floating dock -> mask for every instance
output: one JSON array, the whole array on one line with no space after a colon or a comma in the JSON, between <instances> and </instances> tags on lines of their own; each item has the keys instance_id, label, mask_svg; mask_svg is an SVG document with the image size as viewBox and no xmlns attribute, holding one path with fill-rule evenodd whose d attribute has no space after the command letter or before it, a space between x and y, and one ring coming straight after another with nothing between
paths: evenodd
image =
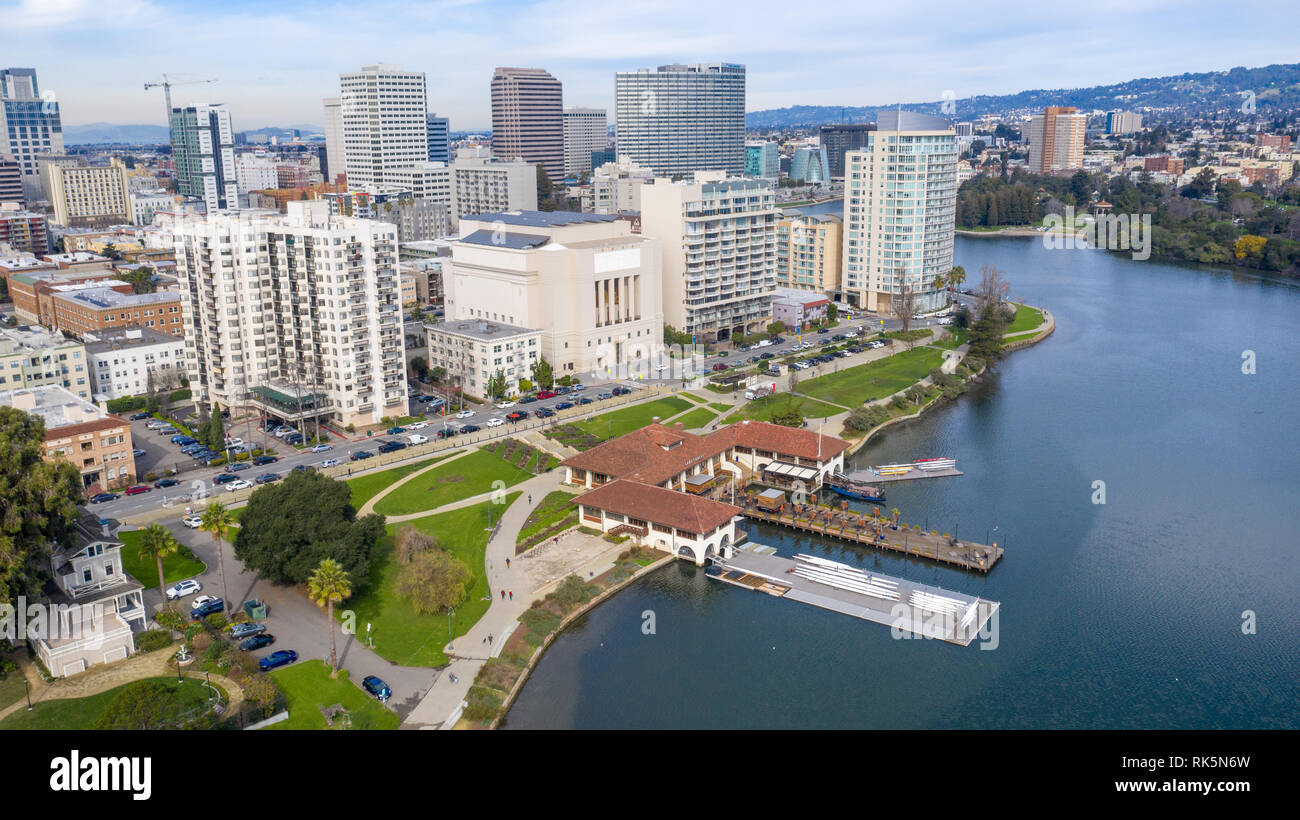
<instances>
[{"instance_id":1,"label":"floating dock","mask_svg":"<svg viewBox=\"0 0 1300 820\"><path fill-rule=\"evenodd\" d=\"M888 576L826 559L801 554L794 559L750 549L736 552L732 558L717 561L709 571L709 576L734 585L797 601L888 626L910 636L936 639L964 646L973 642L1001 606L998 602Z\"/></svg>"},{"instance_id":2,"label":"floating dock","mask_svg":"<svg viewBox=\"0 0 1300 820\"><path fill-rule=\"evenodd\" d=\"M870 467L847 474L847 478L856 482L884 483L929 478L960 476L962 472L955 467L956 459L935 459L906 464L884 465Z\"/></svg>"},{"instance_id":3,"label":"floating dock","mask_svg":"<svg viewBox=\"0 0 1300 820\"><path fill-rule=\"evenodd\" d=\"M963 568L987 573L1005 553L1001 547L947 538L943 536L907 529L894 530L888 525L883 526L880 537L876 535L872 520L853 511L821 507L814 512L805 508L781 513L764 510L747 500L742 514L751 519L780 525L861 545L929 559Z\"/></svg>"}]
</instances>

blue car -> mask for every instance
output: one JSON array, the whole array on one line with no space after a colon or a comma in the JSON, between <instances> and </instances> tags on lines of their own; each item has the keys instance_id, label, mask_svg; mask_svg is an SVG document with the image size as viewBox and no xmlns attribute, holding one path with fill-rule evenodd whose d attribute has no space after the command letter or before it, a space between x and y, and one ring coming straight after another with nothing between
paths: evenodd
<instances>
[{"instance_id":1,"label":"blue car","mask_svg":"<svg viewBox=\"0 0 1300 820\"><path fill-rule=\"evenodd\" d=\"M250 468L250 464L246 462L237 462L226 467L230 471L237 472L246 470Z\"/></svg>"},{"instance_id":2,"label":"blue car","mask_svg":"<svg viewBox=\"0 0 1300 820\"><path fill-rule=\"evenodd\" d=\"M382 702L387 701L392 695L390 687L379 677L371 675L364 678L362 684L364 690Z\"/></svg>"},{"instance_id":3,"label":"blue car","mask_svg":"<svg viewBox=\"0 0 1300 820\"><path fill-rule=\"evenodd\" d=\"M172 444L181 445L183 446L196 443L196 439L190 436L183 434L177 434L179 435L172 436L170 440Z\"/></svg>"},{"instance_id":4,"label":"blue car","mask_svg":"<svg viewBox=\"0 0 1300 820\"><path fill-rule=\"evenodd\" d=\"M280 480L281 476L276 473L267 473L256 476L255 481L258 484L264 484L274 482Z\"/></svg>"},{"instance_id":5,"label":"blue car","mask_svg":"<svg viewBox=\"0 0 1300 820\"><path fill-rule=\"evenodd\" d=\"M275 639L273 635L263 633L248 638L239 644L240 649L246 651L252 651L266 647L274 643Z\"/></svg>"},{"instance_id":6,"label":"blue car","mask_svg":"<svg viewBox=\"0 0 1300 820\"><path fill-rule=\"evenodd\" d=\"M225 607L224 600L220 598L215 598L204 602L191 610L190 614L191 620L198 620L211 614L216 613L223 612Z\"/></svg>"},{"instance_id":7,"label":"blue car","mask_svg":"<svg viewBox=\"0 0 1300 820\"><path fill-rule=\"evenodd\" d=\"M213 477L212 481L214 484L221 485L238 479L238 476L230 472L223 472Z\"/></svg>"},{"instance_id":8,"label":"blue car","mask_svg":"<svg viewBox=\"0 0 1300 820\"><path fill-rule=\"evenodd\" d=\"M259 661L259 668L265 672L295 662L298 657L297 653L292 650L277 650Z\"/></svg>"},{"instance_id":9,"label":"blue car","mask_svg":"<svg viewBox=\"0 0 1300 820\"><path fill-rule=\"evenodd\" d=\"M572 402L567 401L558 402L554 407L555 410L560 411L569 409L575 406Z\"/></svg>"},{"instance_id":10,"label":"blue car","mask_svg":"<svg viewBox=\"0 0 1300 820\"><path fill-rule=\"evenodd\" d=\"M399 435L405 432L405 428L398 426L394 426L387 431L387 434L392 435Z\"/></svg>"},{"instance_id":11,"label":"blue car","mask_svg":"<svg viewBox=\"0 0 1300 820\"><path fill-rule=\"evenodd\" d=\"M252 463L259 466L274 463L279 459L275 456L267 455L261 455L252 459Z\"/></svg>"},{"instance_id":12,"label":"blue car","mask_svg":"<svg viewBox=\"0 0 1300 820\"><path fill-rule=\"evenodd\" d=\"M99 493L89 498L88 503L94 504L108 502L116 499L118 496L112 493Z\"/></svg>"},{"instance_id":13,"label":"blue car","mask_svg":"<svg viewBox=\"0 0 1300 820\"><path fill-rule=\"evenodd\" d=\"M407 448L407 443L395 440L390 440L378 447L378 453L387 453L396 451Z\"/></svg>"}]
</instances>

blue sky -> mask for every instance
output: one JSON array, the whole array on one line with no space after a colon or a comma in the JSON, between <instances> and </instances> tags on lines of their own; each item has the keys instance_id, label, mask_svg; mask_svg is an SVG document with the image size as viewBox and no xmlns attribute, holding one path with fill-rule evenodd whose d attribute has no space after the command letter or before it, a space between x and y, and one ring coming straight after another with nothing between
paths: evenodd
<instances>
[{"instance_id":1,"label":"blue sky","mask_svg":"<svg viewBox=\"0 0 1300 820\"><path fill-rule=\"evenodd\" d=\"M219 83L174 88L174 103L227 102L237 129L322 121L320 99L337 93L338 73L380 61L427 72L430 109L451 116L453 129L484 128L489 120L489 81L495 65L546 67L564 83L565 104L612 108L614 71L677 62L740 62L748 67L748 109L753 110L796 104L861 105L940 99L949 88L958 96L1101 84L1141 77L1300 61L1292 13L1285 3L1103 0L1087 3L986 4L937 0L841 2L657 0L632 4L617 0L437 0L433 2L171 2L167 0L0 0L0 59L7 65L36 67L42 87L57 94L67 124L100 122L164 124L161 90L144 91L141 85L165 72L175 78L217 77Z\"/></svg>"}]
</instances>

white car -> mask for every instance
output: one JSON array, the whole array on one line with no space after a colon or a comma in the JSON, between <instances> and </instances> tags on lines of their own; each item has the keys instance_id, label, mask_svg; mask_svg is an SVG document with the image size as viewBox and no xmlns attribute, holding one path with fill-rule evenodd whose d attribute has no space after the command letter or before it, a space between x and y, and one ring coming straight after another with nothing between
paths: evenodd
<instances>
[{"instance_id":1,"label":"white car","mask_svg":"<svg viewBox=\"0 0 1300 820\"><path fill-rule=\"evenodd\" d=\"M176 600L182 597L201 591L202 588L200 583L192 579L177 583L166 591L166 596L167 600ZM196 598L196 606L198 600Z\"/></svg>"},{"instance_id":2,"label":"white car","mask_svg":"<svg viewBox=\"0 0 1300 820\"><path fill-rule=\"evenodd\" d=\"M405 425L405 429L410 430L424 429L428 426L428 422L420 421L411 424Z\"/></svg>"},{"instance_id":3,"label":"white car","mask_svg":"<svg viewBox=\"0 0 1300 820\"><path fill-rule=\"evenodd\" d=\"M195 598L190 605L192 610L196 609L204 604L217 599L212 596L203 595Z\"/></svg>"},{"instance_id":4,"label":"white car","mask_svg":"<svg viewBox=\"0 0 1300 820\"><path fill-rule=\"evenodd\" d=\"M464 419L473 417L475 415L475 411L467 409L455 413L455 418L460 419Z\"/></svg>"},{"instance_id":5,"label":"white car","mask_svg":"<svg viewBox=\"0 0 1300 820\"><path fill-rule=\"evenodd\" d=\"M412 446L427 443L429 440L427 436L417 434L409 436L409 441Z\"/></svg>"},{"instance_id":6,"label":"white car","mask_svg":"<svg viewBox=\"0 0 1300 820\"><path fill-rule=\"evenodd\" d=\"M517 402L513 401L505 401L495 405L497 409L508 409L516 406Z\"/></svg>"},{"instance_id":7,"label":"white car","mask_svg":"<svg viewBox=\"0 0 1300 820\"><path fill-rule=\"evenodd\" d=\"M324 443L314 445L309 452L316 453L332 451L334 448L334 444Z\"/></svg>"},{"instance_id":8,"label":"white car","mask_svg":"<svg viewBox=\"0 0 1300 820\"><path fill-rule=\"evenodd\" d=\"M327 459L321 462L321 467L326 468L337 466L341 465L343 463L341 459L337 459L331 458L332 459Z\"/></svg>"},{"instance_id":9,"label":"white car","mask_svg":"<svg viewBox=\"0 0 1300 820\"><path fill-rule=\"evenodd\" d=\"M234 437L236 438L229 438L227 441L225 446L228 448L236 448L241 447L245 444L242 438Z\"/></svg>"},{"instance_id":10,"label":"white car","mask_svg":"<svg viewBox=\"0 0 1300 820\"><path fill-rule=\"evenodd\" d=\"M503 426L505 423L503 419L494 417L487 420L486 425L488 427L496 427Z\"/></svg>"},{"instance_id":11,"label":"white car","mask_svg":"<svg viewBox=\"0 0 1300 820\"><path fill-rule=\"evenodd\" d=\"M247 489L254 486L251 482L241 479L226 483L225 488L228 492L234 492L240 490Z\"/></svg>"},{"instance_id":12,"label":"white car","mask_svg":"<svg viewBox=\"0 0 1300 820\"><path fill-rule=\"evenodd\" d=\"M185 526L192 529L198 529L202 523L202 518L198 515L187 515L182 519Z\"/></svg>"},{"instance_id":13,"label":"white car","mask_svg":"<svg viewBox=\"0 0 1300 820\"><path fill-rule=\"evenodd\" d=\"M665 364L657 366L656 371L661 372L669 369L671 365Z\"/></svg>"}]
</instances>

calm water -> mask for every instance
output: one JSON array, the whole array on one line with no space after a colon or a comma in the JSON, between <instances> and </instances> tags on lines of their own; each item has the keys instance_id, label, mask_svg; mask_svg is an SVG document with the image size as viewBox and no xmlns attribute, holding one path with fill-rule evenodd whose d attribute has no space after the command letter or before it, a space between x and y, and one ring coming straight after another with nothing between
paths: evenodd
<instances>
[{"instance_id":1,"label":"calm water","mask_svg":"<svg viewBox=\"0 0 1300 820\"><path fill-rule=\"evenodd\" d=\"M757 526L752 536L787 553L807 550L897 575L1002 601L998 648L991 651L920 640L892 640L886 627L724 585L685 563L666 567L619 594L564 634L545 655L508 717L509 728L830 727L903 728L1046 727L1111 728L1298 728L1300 695L1300 479L1296 470L1300 291L1294 282L1124 259L1092 251L1049 251L1033 240L958 239L957 256L972 281L983 263L995 263L1012 283L1012 295L1055 311L1059 329L1046 342L1008 357L994 376L960 401L877 439L858 459L864 465L932 456L956 456L965 476L891 486L889 502L905 519L972 538L1004 541L1008 555L987 578ZM1241 374L1242 350L1256 351L1258 375ZM1091 504L1093 481L1106 481L1106 505ZM1245 610L1254 611L1259 634L1242 635ZM656 634L641 634L644 611L655 613Z\"/></svg>"}]
</instances>

